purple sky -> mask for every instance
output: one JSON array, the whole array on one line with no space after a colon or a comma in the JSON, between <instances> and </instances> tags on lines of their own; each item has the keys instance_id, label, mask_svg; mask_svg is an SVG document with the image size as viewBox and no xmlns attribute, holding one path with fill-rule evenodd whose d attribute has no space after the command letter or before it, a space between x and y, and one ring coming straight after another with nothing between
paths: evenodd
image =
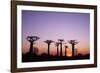
<instances>
[{"instance_id":1,"label":"purple sky","mask_svg":"<svg viewBox=\"0 0 100 73\"><path fill-rule=\"evenodd\" d=\"M60 38L65 40L66 43L68 40L72 40L74 39L79 41L79 42L76 46L77 49L78 47L79 52L84 53L90 52L89 51L89 37L90 37L89 33L90 27L89 29L90 25L90 14L88 13L82 13L66 12L59 12L37 11L23 10L22 13L22 27L23 25L22 32L23 30L22 34L23 42L22 41L23 45L23 52L27 52L29 49L29 43L26 39L27 36L31 35L35 36L39 36L40 38L37 42L36 40L36 44L35 46L39 48L42 52L47 51L47 44L46 44L42 41L49 40L57 41L57 39L61 39ZM51 51L54 52L53 49L54 51L56 47L55 47L53 43L51 46ZM66 44L70 47L72 46L68 43Z\"/></svg>"}]
</instances>

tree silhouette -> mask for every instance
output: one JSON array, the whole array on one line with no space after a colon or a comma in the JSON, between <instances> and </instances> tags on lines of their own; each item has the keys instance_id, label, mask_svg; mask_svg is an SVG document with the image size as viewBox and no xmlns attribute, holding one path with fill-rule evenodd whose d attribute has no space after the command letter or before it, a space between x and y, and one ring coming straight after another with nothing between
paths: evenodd
<instances>
[{"instance_id":1,"label":"tree silhouette","mask_svg":"<svg viewBox=\"0 0 100 73\"><path fill-rule=\"evenodd\" d=\"M48 57L50 54L50 46L53 41L51 40L47 40L43 42L47 43L48 47Z\"/></svg>"},{"instance_id":2,"label":"tree silhouette","mask_svg":"<svg viewBox=\"0 0 100 73\"><path fill-rule=\"evenodd\" d=\"M34 42L38 40L40 38L36 36L27 36L27 38L26 38L30 43L30 48L29 53L33 53L33 46Z\"/></svg>"},{"instance_id":3,"label":"tree silhouette","mask_svg":"<svg viewBox=\"0 0 100 73\"><path fill-rule=\"evenodd\" d=\"M60 44L60 56L62 56L62 42L64 42L64 40L62 39L58 39L58 40Z\"/></svg>"},{"instance_id":4,"label":"tree silhouette","mask_svg":"<svg viewBox=\"0 0 100 73\"><path fill-rule=\"evenodd\" d=\"M57 56L59 56L59 44L61 43L57 42L55 44L57 48Z\"/></svg>"},{"instance_id":5,"label":"tree silhouette","mask_svg":"<svg viewBox=\"0 0 100 73\"><path fill-rule=\"evenodd\" d=\"M68 46L66 44L65 46L65 56L67 56L67 50Z\"/></svg>"},{"instance_id":6,"label":"tree silhouette","mask_svg":"<svg viewBox=\"0 0 100 73\"><path fill-rule=\"evenodd\" d=\"M67 41L72 45L72 56L73 58L75 54L73 53L75 53L74 50L76 44L77 44L79 43L75 40L69 40L71 41Z\"/></svg>"}]
</instances>

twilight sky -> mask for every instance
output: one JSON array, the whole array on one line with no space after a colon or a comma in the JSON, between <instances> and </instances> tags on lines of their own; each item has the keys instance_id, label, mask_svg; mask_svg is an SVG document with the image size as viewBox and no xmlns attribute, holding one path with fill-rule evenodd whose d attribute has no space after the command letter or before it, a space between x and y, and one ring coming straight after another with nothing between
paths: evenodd
<instances>
[{"instance_id":1,"label":"twilight sky","mask_svg":"<svg viewBox=\"0 0 100 73\"><path fill-rule=\"evenodd\" d=\"M69 50L68 52L70 56L71 52L71 46L68 42L69 40L73 40L74 39L80 42L75 46L78 50L78 54L79 53L85 54L89 52L89 42L90 36L89 32L90 28L90 14L88 13L82 13L66 12L54 12L48 11L50 12L46 11L37 11L23 10L22 13L22 27L23 25L22 32L22 49L23 53L25 53L29 51L29 44L30 44L26 39L26 37L30 35L35 36L37 36L41 38L38 40L34 46L38 47L39 51L40 54L44 52L47 52L47 44L43 42L46 40L50 40L57 41L57 39L64 39L68 46L69 46ZM50 47L51 54L56 54L56 47L53 42ZM63 46L63 52L64 50L64 44Z\"/></svg>"}]
</instances>

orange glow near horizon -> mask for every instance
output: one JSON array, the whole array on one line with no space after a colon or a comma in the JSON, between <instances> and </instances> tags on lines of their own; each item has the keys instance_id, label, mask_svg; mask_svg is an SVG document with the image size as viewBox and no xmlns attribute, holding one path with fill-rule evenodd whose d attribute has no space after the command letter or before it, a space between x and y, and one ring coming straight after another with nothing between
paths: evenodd
<instances>
[{"instance_id":1,"label":"orange glow near horizon","mask_svg":"<svg viewBox=\"0 0 100 73\"><path fill-rule=\"evenodd\" d=\"M89 54L89 49L84 48L86 49L79 49L78 47L77 52L78 55L79 53L85 55L85 54ZM47 53L48 48L47 50L47 48L38 48L39 52L38 51L38 55L40 55L44 53L48 54ZM51 56L52 55L56 55L57 53L57 49L55 48L51 48L50 51ZM66 52L66 56L71 57L72 55L72 49L68 48ZM30 50L29 49L25 50L26 49L22 49L23 54L24 53L26 53ZM63 56L65 56L65 48L63 48ZM60 48L59 50L59 55L60 53Z\"/></svg>"},{"instance_id":2,"label":"orange glow near horizon","mask_svg":"<svg viewBox=\"0 0 100 73\"><path fill-rule=\"evenodd\" d=\"M77 52L80 53L84 55L84 54L89 54L90 50L88 45L85 45L81 43L81 44L80 43L76 45L75 45L75 49L77 49ZM47 53L47 50L48 50L47 48L48 48L48 45L45 43L44 42L36 42L36 44L32 46L37 47L39 51L39 54L42 54L42 53ZM23 53L27 53L29 51L30 43L26 40L25 42L27 43L24 43L22 47L22 51ZM52 44L50 45L50 52L52 54L53 51L53 54L56 54L57 53L57 48L53 42ZM67 53L69 55L69 53L71 54L72 49L71 49L72 48L70 44L67 44L68 47L68 49L67 49ZM65 54L65 48L64 45L62 47L63 48L63 52ZM59 51L60 51L60 47L59 47ZM27 42L26 41L27 41ZM82 45L81 44L82 44Z\"/></svg>"},{"instance_id":3,"label":"orange glow near horizon","mask_svg":"<svg viewBox=\"0 0 100 73\"><path fill-rule=\"evenodd\" d=\"M77 49L77 54L80 54L78 53L85 55L85 54L89 54L90 50L89 49L89 43L84 43L87 41L85 40L81 42L79 42L76 46L75 44L75 49ZM34 45L33 46L33 47L37 47L39 51L38 54L39 55L45 53L47 53L48 48L47 50L48 46L44 41L40 39L39 41L36 41ZM29 41L25 40L24 41L22 44L22 53L27 53L29 51L30 45ZM54 43L51 43L50 48L50 54L52 55L56 55L57 53L57 48ZM66 45L68 46L67 50L67 54L66 55L70 57L72 54L72 48L71 44L67 43ZM63 53L63 57L65 54L65 47L64 43L62 47L63 51L62 50ZM59 46L59 50L60 52L60 48Z\"/></svg>"}]
</instances>

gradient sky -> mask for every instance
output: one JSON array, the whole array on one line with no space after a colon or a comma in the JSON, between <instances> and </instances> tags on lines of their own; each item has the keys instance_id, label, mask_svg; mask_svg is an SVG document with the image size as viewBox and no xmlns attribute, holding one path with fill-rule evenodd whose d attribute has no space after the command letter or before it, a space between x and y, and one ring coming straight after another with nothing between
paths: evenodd
<instances>
[{"instance_id":1,"label":"gradient sky","mask_svg":"<svg viewBox=\"0 0 100 73\"><path fill-rule=\"evenodd\" d=\"M67 41L75 39L76 40L80 42L75 46L78 50L78 52L84 54L89 53L89 41L90 37L89 33L90 27L90 14L88 13L82 13L66 12L54 12L48 11L50 12L46 11L37 11L23 10L22 13L22 27L23 25L22 32L22 49L23 53L25 53L29 51L29 44L30 44L26 39L26 37L30 35L35 36L41 37L40 38L36 43L34 46L38 47L40 53L47 52L47 44L43 42L46 40L50 40L57 41L57 39L64 39L67 44L69 47L69 53L70 55L71 47L71 46ZM56 52L56 48L54 44L52 43L50 47L51 47L51 54L55 54Z\"/></svg>"}]
</instances>

